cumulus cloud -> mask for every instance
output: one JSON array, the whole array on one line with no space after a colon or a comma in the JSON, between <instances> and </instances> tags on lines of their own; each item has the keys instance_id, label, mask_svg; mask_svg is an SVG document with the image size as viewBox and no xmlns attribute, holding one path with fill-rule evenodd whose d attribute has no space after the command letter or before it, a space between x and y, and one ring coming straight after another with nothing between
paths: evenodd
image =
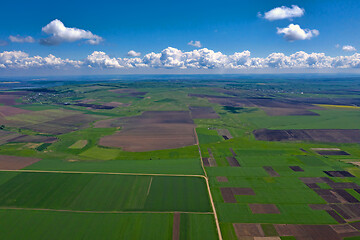
<instances>
[{"instance_id":1,"label":"cumulus cloud","mask_svg":"<svg viewBox=\"0 0 360 240\"><path fill-rule=\"evenodd\" d=\"M58 68L67 66L74 67L78 68L83 63L80 61L65 59L58 58L51 54L46 57L36 56L30 57L27 53L20 51L5 51L0 54L0 64L2 68L13 69L18 69L41 68L45 67L48 68Z\"/></svg>"},{"instance_id":2,"label":"cumulus cloud","mask_svg":"<svg viewBox=\"0 0 360 240\"><path fill-rule=\"evenodd\" d=\"M202 46L202 45L200 41L195 41L191 40L188 44L188 45L193 46L199 48L203 47Z\"/></svg>"},{"instance_id":3,"label":"cumulus cloud","mask_svg":"<svg viewBox=\"0 0 360 240\"><path fill-rule=\"evenodd\" d=\"M273 9L269 11L264 13L264 18L270 21L285 19L291 19L296 17L300 17L304 15L305 11L304 9L296 5L292 5L291 8L284 6L278 7ZM258 16L262 17L262 14L260 13L259 12Z\"/></svg>"},{"instance_id":4,"label":"cumulus cloud","mask_svg":"<svg viewBox=\"0 0 360 240\"><path fill-rule=\"evenodd\" d=\"M103 38L90 32L91 31L75 28L70 28L65 26L60 20L56 19L47 24L44 28L43 26L42 30L43 32L51 36L40 40L40 43L46 45L57 45L64 42L73 42L81 40L86 40L85 42L89 44L94 45L99 44L102 40L103 42Z\"/></svg>"},{"instance_id":5,"label":"cumulus cloud","mask_svg":"<svg viewBox=\"0 0 360 240\"><path fill-rule=\"evenodd\" d=\"M298 40L308 40L319 35L319 31L315 29L312 30L308 29L302 29L299 25L295 24L290 24L288 27L284 28L277 28L277 34L281 35L282 34L285 39L290 42Z\"/></svg>"},{"instance_id":6,"label":"cumulus cloud","mask_svg":"<svg viewBox=\"0 0 360 240\"><path fill-rule=\"evenodd\" d=\"M35 39L33 37L29 36L23 37L19 35L15 36L10 35L9 38L9 39L11 42L20 43L34 43L35 41Z\"/></svg>"},{"instance_id":7,"label":"cumulus cloud","mask_svg":"<svg viewBox=\"0 0 360 240\"><path fill-rule=\"evenodd\" d=\"M133 57L137 57L141 56L141 53L139 52L133 51L135 50L130 50L127 54L128 56Z\"/></svg>"},{"instance_id":8,"label":"cumulus cloud","mask_svg":"<svg viewBox=\"0 0 360 240\"><path fill-rule=\"evenodd\" d=\"M261 69L345 69L356 68L360 70L360 54L356 53L350 56L341 56L333 57L327 56L323 53L308 53L300 51L290 55L275 52L270 54L266 57L261 58L257 57L251 57L250 51L235 52L234 54L228 55L205 48L195 50L186 52L175 48L169 47L158 53L153 52L146 54L142 57L121 58L111 57L107 53L100 51L95 51L82 60L72 60L59 58L51 54L45 57L37 56L30 56L26 53L21 51L5 51L0 54L0 69L25 69L40 68L61 69L78 68L105 69L123 69L144 68L177 69L231 69L238 70Z\"/></svg>"},{"instance_id":9,"label":"cumulus cloud","mask_svg":"<svg viewBox=\"0 0 360 240\"><path fill-rule=\"evenodd\" d=\"M356 51L358 50L354 47L350 45L346 45L342 47L342 50L345 51L349 52Z\"/></svg>"}]
</instances>

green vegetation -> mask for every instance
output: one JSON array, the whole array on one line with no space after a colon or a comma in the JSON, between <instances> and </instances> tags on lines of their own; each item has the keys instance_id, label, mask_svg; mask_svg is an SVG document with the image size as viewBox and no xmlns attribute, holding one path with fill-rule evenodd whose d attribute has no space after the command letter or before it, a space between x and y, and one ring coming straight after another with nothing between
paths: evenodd
<instances>
[{"instance_id":1,"label":"green vegetation","mask_svg":"<svg viewBox=\"0 0 360 240\"><path fill-rule=\"evenodd\" d=\"M354 129L351 134L357 134L356 129L360 129L359 91L360 81L356 79L305 79L295 81L290 79L235 79L230 80L144 81L115 81L100 83L88 83L29 90L29 94L16 100L20 105L11 106L31 111L1 116L4 122L0 137L0 155L6 155L38 158L42 160L23 168L26 172L0 172L0 238L13 239L172 239L174 213L180 212L180 239L218 239L217 230L205 180L203 176L207 176L223 239L238 239L233 223L259 224L265 236L279 236L273 224L335 225L339 223L324 210L313 210L311 204L322 206L328 203L312 187L328 191L335 188L336 184L349 183L360 185L360 167L353 162L360 162L360 147L357 141L337 142L338 136L320 141L258 141L252 131L265 128L274 130L289 129ZM180 148L141 152L128 152L121 148L104 147L100 143L102 138L127 129L124 123L146 111L188 111L190 106L211 107L221 117L213 119L193 119L199 144ZM19 140L8 141L10 131L12 135L56 137L57 141L50 144ZM228 203L221 188L251 189L255 194L234 194ZM338 148L350 154L320 156L312 148ZM252 204L272 205L279 213L255 213ZM347 171L355 177L331 177L323 171ZM348 194L360 201L360 194L353 188L344 188ZM176 121L178 134L182 134L180 119L161 119L166 123ZM216 129L228 130L232 138L225 141ZM99 120L114 121L109 127L97 128ZM152 128L150 123L149 127L135 133L140 135ZM241 167L231 166L235 158ZM314 178L317 185L305 185ZM61 171L78 173L54 173L45 171ZM281 236L281 239L296 239L291 236ZM199 149L204 160L202 168ZM100 106L113 106L103 110ZM300 115L306 109L308 115ZM347 201L342 198L339 204Z\"/></svg>"},{"instance_id":2,"label":"green vegetation","mask_svg":"<svg viewBox=\"0 0 360 240\"><path fill-rule=\"evenodd\" d=\"M72 174L50 173L21 173L7 181L0 186L0 206L7 207L54 209L62 209L92 211L129 211L133 210L152 211L173 211L206 212L211 211L205 184L203 179L198 177L177 177L143 176L110 175L106 174Z\"/></svg>"}]
</instances>

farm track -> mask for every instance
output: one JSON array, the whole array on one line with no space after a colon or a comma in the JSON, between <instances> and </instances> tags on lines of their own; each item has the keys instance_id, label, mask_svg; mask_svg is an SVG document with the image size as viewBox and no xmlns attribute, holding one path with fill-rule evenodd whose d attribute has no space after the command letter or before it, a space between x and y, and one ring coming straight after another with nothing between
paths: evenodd
<instances>
[{"instance_id":1,"label":"farm track","mask_svg":"<svg viewBox=\"0 0 360 240\"><path fill-rule=\"evenodd\" d=\"M201 150L199 143L198 136L195 128L194 131L196 139L196 144L198 147L199 154L200 158L201 165L204 173L205 174L204 178L206 182L207 187L210 200L210 202L212 206L214 216L217 229L218 235L219 240L223 240L220 227L218 219L214 202L212 196L209 183L207 174L205 168L203 164Z\"/></svg>"},{"instance_id":2,"label":"farm track","mask_svg":"<svg viewBox=\"0 0 360 240\"><path fill-rule=\"evenodd\" d=\"M73 174L90 174L109 175L120 175L139 176L166 176L185 177L195 177L206 178L205 176L201 175L196 175L176 174L166 174L138 173L127 173L107 172L97 172L77 171L66 171L46 170L27 170L21 169L23 170L0 170L0 172L15 172L34 173L54 173Z\"/></svg>"},{"instance_id":3,"label":"farm track","mask_svg":"<svg viewBox=\"0 0 360 240\"><path fill-rule=\"evenodd\" d=\"M197 212L177 211L94 211L78 210L58 209L35 208L28 208L8 207L0 207L0 210L16 210L37 211L41 211L60 212L81 213L88 213L109 214L125 214L130 213L128 214L144 213L148 213L155 214L153 213L162 214L172 214L176 213L193 214L210 215L214 213L212 212Z\"/></svg>"}]
</instances>

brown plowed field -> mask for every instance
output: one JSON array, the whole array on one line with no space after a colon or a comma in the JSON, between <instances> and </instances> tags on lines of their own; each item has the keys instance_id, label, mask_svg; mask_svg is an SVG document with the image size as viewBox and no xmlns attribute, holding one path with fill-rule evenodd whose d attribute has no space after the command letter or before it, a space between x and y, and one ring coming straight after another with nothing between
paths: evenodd
<instances>
[{"instance_id":1,"label":"brown plowed field","mask_svg":"<svg viewBox=\"0 0 360 240\"><path fill-rule=\"evenodd\" d=\"M329 225L303 225L283 224L274 224L275 228L277 232L278 232L280 236L295 236L296 239L306 239L327 240L338 240L343 239L337 234L338 233L332 229Z\"/></svg>"},{"instance_id":2,"label":"brown plowed field","mask_svg":"<svg viewBox=\"0 0 360 240\"><path fill-rule=\"evenodd\" d=\"M0 169L3 170L18 170L26 167L41 160L42 159L27 157L10 156L4 155L0 155Z\"/></svg>"},{"instance_id":3,"label":"brown plowed field","mask_svg":"<svg viewBox=\"0 0 360 240\"><path fill-rule=\"evenodd\" d=\"M126 151L137 152L151 151L155 150L179 148L196 144L196 139L194 133L195 126L188 111L151 111L149 112L144 112L142 115L128 118L124 121L121 131L118 132L112 135L101 138L99 144L103 146L112 147L119 147Z\"/></svg>"},{"instance_id":4,"label":"brown plowed field","mask_svg":"<svg viewBox=\"0 0 360 240\"><path fill-rule=\"evenodd\" d=\"M212 107L189 107L190 112L191 110L191 115L193 119L214 119L219 118L219 115L214 111Z\"/></svg>"},{"instance_id":5,"label":"brown plowed field","mask_svg":"<svg viewBox=\"0 0 360 240\"><path fill-rule=\"evenodd\" d=\"M9 106L0 106L0 115L3 116L7 117L8 116L12 116L18 114L24 114L31 113L31 111L18 108Z\"/></svg>"},{"instance_id":6,"label":"brown plowed field","mask_svg":"<svg viewBox=\"0 0 360 240\"><path fill-rule=\"evenodd\" d=\"M253 214L280 214L280 212L276 205L272 204L249 204L249 206Z\"/></svg>"},{"instance_id":7,"label":"brown plowed field","mask_svg":"<svg viewBox=\"0 0 360 240\"><path fill-rule=\"evenodd\" d=\"M292 129L286 130L278 130L260 129L252 131L257 140L270 141L307 141L324 142L347 143L360 143L360 130L356 129L304 129L290 130Z\"/></svg>"}]
</instances>

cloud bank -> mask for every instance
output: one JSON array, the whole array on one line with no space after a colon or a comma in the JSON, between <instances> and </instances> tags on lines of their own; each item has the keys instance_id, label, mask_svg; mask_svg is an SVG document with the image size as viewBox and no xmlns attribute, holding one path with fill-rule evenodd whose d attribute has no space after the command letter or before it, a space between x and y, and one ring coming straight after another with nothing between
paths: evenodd
<instances>
[{"instance_id":1,"label":"cloud bank","mask_svg":"<svg viewBox=\"0 0 360 240\"><path fill-rule=\"evenodd\" d=\"M45 57L37 56L30 56L26 53L21 51L5 51L0 54L0 71L6 69L11 70L15 69L19 70L44 68L53 69L69 69L73 68L92 69L129 69L144 68L171 69L233 69L238 70L261 69L347 69L356 68L360 70L360 54L356 53L350 56L341 56L333 57L327 56L323 53L308 53L301 51L295 53L287 56L283 53L272 53L265 58L251 57L250 51L236 52L232 55L228 55L205 48L185 52L175 48L169 47L158 53L151 52L142 57L120 58L111 57L103 51L96 51L89 55L84 60L74 60L58 58L51 54Z\"/></svg>"},{"instance_id":2,"label":"cloud bank","mask_svg":"<svg viewBox=\"0 0 360 240\"><path fill-rule=\"evenodd\" d=\"M89 31L81 29L65 27L65 26L60 20L56 19L55 19L44 27L42 28L42 32L43 32L47 34L51 36L47 38L40 39L40 43L44 45L56 45L60 44L64 42L73 42L81 40L86 40L85 42L92 45L96 45L103 41L102 37L96 35Z\"/></svg>"},{"instance_id":3,"label":"cloud bank","mask_svg":"<svg viewBox=\"0 0 360 240\"><path fill-rule=\"evenodd\" d=\"M319 35L319 31L315 29L312 30L308 29L302 29L299 25L295 24L290 24L288 27L284 28L277 28L277 34L283 34L283 37L288 41L293 42L291 41L302 40L308 40Z\"/></svg>"},{"instance_id":4,"label":"cloud bank","mask_svg":"<svg viewBox=\"0 0 360 240\"><path fill-rule=\"evenodd\" d=\"M296 5L292 5L291 8L284 6L278 7L273 9L269 11L264 13L264 18L270 21L286 19L290 19L303 16L305 12L305 10ZM259 14L260 17L263 15Z\"/></svg>"}]
</instances>

